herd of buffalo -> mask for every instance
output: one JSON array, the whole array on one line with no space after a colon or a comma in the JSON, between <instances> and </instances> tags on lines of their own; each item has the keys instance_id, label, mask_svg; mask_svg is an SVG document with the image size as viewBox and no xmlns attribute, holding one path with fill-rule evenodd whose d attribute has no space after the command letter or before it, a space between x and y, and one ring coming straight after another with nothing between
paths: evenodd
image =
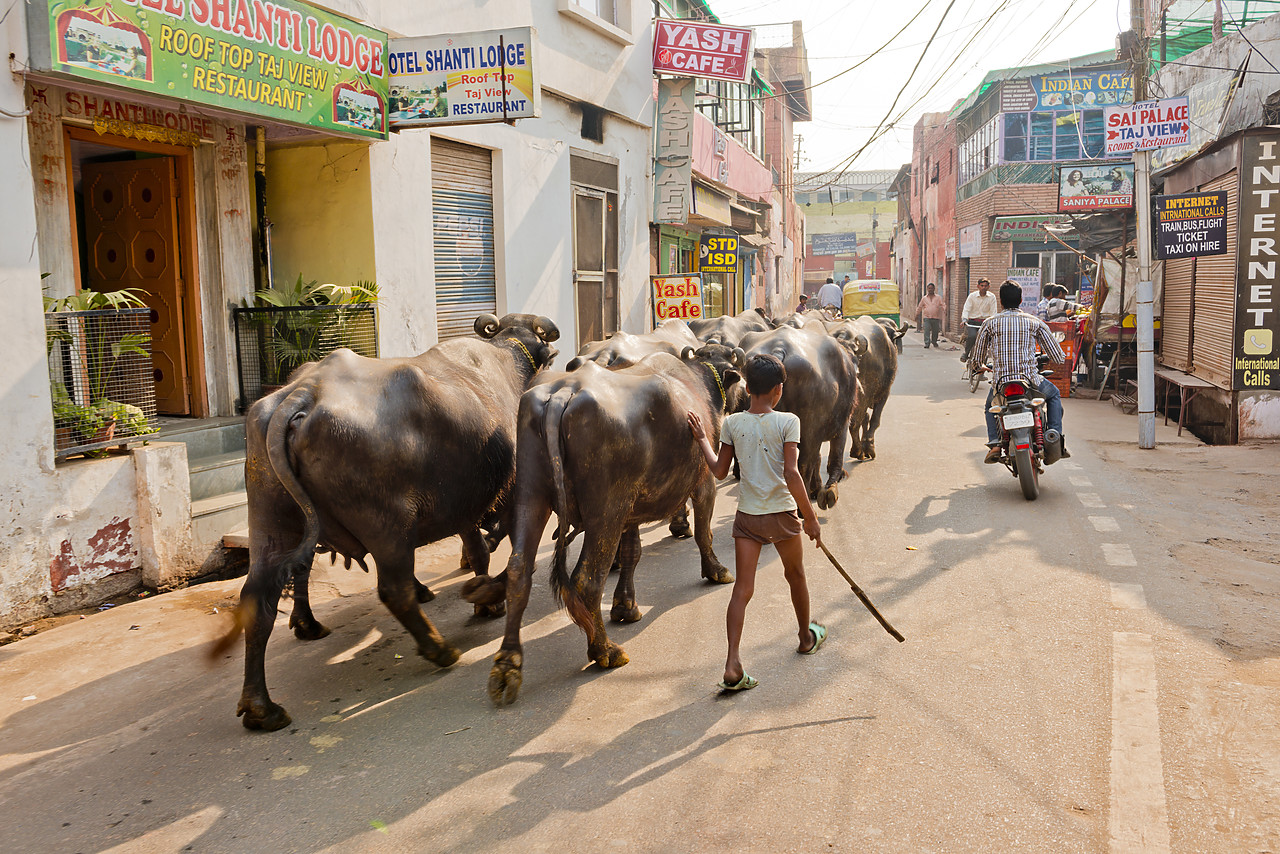
<instances>
[{"instance_id":1,"label":"herd of buffalo","mask_svg":"<svg viewBox=\"0 0 1280 854\"><path fill-rule=\"evenodd\" d=\"M733 579L712 550L711 522L717 487L689 431L686 412L695 411L714 437L724 416L748 403L738 370L751 353L774 353L788 370L780 408L801 418L800 469L810 494L824 510L836 504L847 443L858 460L875 458L874 436L897 369L898 344L907 327L870 319L830 321L809 313L771 321L754 309L736 316L692 321L670 320L643 336L621 332L583 347L564 372L551 371L559 330L549 318L524 314L478 317L473 338L450 339L413 358L370 359L343 349L297 370L288 385L254 404L246 416L250 566L232 631L219 649L245 633L245 679L237 711L249 729L275 730L290 724L290 716L267 695L264 653L283 591L292 587L291 629L303 641L328 635L309 607L308 579L316 551L362 566L373 556L380 599L416 640L420 654L441 667L453 664L460 653L445 641L419 606L435 595L414 576L415 548L458 534L465 564L475 572L462 591L479 616L506 616L506 631L489 679L489 697L501 706L517 699L522 673L521 621L529 596L536 552L553 511L558 519L551 584L571 617L587 634L589 659L604 667L621 666L628 658L607 636L599 607L610 567L620 569L611 612L614 622L639 621L633 580L641 549L639 524L671 518L675 536L689 536L686 507L690 501L703 578L722 584ZM490 550L503 535L511 538L511 556L503 573L488 575ZM572 574L566 567L568 544L580 534L584 540ZM822 444L830 443L824 478L821 463Z\"/></svg>"}]
</instances>

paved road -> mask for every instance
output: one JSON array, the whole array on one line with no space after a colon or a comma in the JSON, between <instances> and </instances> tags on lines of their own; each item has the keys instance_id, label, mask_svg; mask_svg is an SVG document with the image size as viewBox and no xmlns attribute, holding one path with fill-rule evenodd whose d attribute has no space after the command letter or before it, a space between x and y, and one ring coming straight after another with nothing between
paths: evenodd
<instances>
[{"instance_id":1,"label":"paved road","mask_svg":"<svg viewBox=\"0 0 1280 854\"><path fill-rule=\"evenodd\" d=\"M922 349L912 334L878 441L879 460L851 466L838 506L824 515L824 539L908 641L898 645L883 632L816 550L806 551L815 614L832 632L818 656L798 656L785 583L770 551L749 614L742 652L760 688L737 696L717 696L729 588L702 583L693 542L665 539L665 526L647 526L637 584L644 620L610 630L632 663L609 673L587 665L584 637L551 602L544 555L527 617L525 685L516 706L494 710L484 690L501 625L471 618L444 550L423 550L418 573L441 594L426 610L465 655L444 672L421 660L360 572L324 570L316 578L318 616L335 631L321 642L300 643L280 623L269 647L268 684L295 724L275 734L247 734L234 716L241 652L210 668L203 658L239 585L208 585L123 606L0 648L0 850L8 852L636 851L1133 852L1280 851L1280 741L1277 737L1280 636L1265 633L1275 585L1259 562L1240 590L1207 590L1214 560L1192 566L1170 550L1197 510L1194 480L1149 464L1198 451L1193 443L1165 447L1137 463L1125 449L1137 427L1106 404L1069 400L1065 423L1075 457L1048 470L1039 501L1028 504L1004 468L981 465L981 403L961 382L955 352ZM729 524L736 487L725 484L715 521L718 552L730 564ZM1212 506L1248 515L1225 486Z\"/></svg>"}]
</instances>

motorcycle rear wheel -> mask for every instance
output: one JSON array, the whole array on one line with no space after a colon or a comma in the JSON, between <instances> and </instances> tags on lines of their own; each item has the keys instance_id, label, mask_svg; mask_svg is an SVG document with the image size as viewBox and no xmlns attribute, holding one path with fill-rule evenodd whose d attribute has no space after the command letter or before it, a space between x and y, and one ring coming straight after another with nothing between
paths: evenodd
<instances>
[{"instance_id":1,"label":"motorcycle rear wheel","mask_svg":"<svg viewBox=\"0 0 1280 854\"><path fill-rule=\"evenodd\" d=\"M1016 450L1015 461L1020 484L1025 500L1034 501L1038 496L1038 472L1029 447Z\"/></svg>"}]
</instances>

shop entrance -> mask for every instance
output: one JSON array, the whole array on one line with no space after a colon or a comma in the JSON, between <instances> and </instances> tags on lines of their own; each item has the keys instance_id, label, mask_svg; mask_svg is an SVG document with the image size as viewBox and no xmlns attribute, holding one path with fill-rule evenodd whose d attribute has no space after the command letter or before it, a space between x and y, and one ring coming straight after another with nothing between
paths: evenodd
<instances>
[{"instance_id":1,"label":"shop entrance","mask_svg":"<svg viewBox=\"0 0 1280 854\"><path fill-rule=\"evenodd\" d=\"M191 217L185 208L193 197L189 150L98 135L68 128L67 145L73 197L77 252L76 265L78 288L104 292L136 288L151 311L151 345L158 414L203 416L205 407L199 395L193 393L194 377L202 375L194 260L190 235Z\"/></svg>"}]
</instances>

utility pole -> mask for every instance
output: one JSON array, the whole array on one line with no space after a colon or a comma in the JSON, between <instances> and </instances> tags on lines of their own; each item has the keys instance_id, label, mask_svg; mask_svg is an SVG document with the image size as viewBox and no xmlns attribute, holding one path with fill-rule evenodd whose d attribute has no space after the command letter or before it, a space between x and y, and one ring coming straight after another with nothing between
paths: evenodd
<instances>
[{"instance_id":1,"label":"utility pole","mask_svg":"<svg viewBox=\"0 0 1280 854\"><path fill-rule=\"evenodd\" d=\"M1135 151L1135 202L1138 278L1136 327L1138 354L1138 444L1141 449L1155 448L1154 338L1153 302L1150 183L1150 150ZM1131 0L1131 59L1133 63L1134 96L1135 104L1148 100L1149 41L1147 37L1144 0ZM1120 310L1123 318L1123 304Z\"/></svg>"}]
</instances>

